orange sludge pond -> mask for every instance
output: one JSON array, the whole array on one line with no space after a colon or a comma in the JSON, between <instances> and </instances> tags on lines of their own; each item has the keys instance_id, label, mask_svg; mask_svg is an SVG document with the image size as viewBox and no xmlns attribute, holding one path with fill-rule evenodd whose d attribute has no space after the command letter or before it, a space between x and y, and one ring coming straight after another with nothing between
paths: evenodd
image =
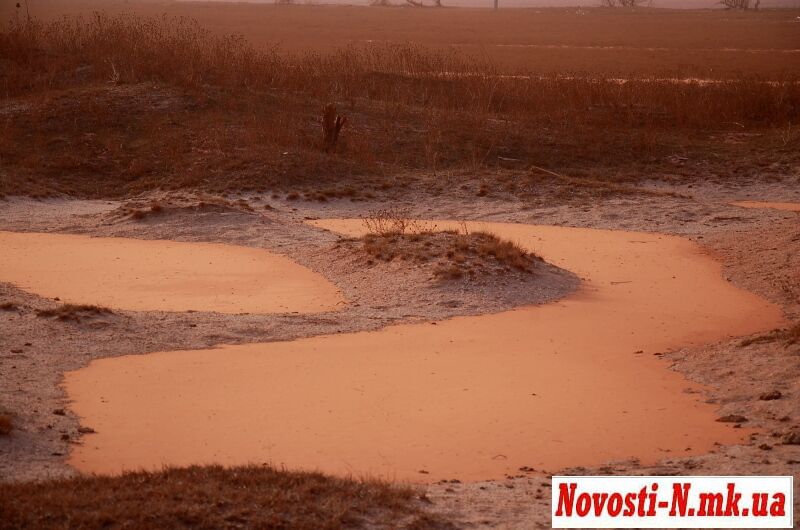
<instances>
[{"instance_id":1,"label":"orange sludge pond","mask_svg":"<svg viewBox=\"0 0 800 530\"><path fill-rule=\"evenodd\" d=\"M261 249L219 244L121 238L104 238L64 234L0 232L0 281L9 282L24 290L49 298L57 297L64 303L101 305L114 309L145 311L212 311L226 313L320 312L340 309L344 301L338 289L323 277L283 256Z\"/></svg>"},{"instance_id":2,"label":"orange sludge pond","mask_svg":"<svg viewBox=\"0 0 800 530\"><path fill-rule=\"evenodd\" d=\"M749 433L715 421L716 410L687 389L699 390L655 355L668 349L711 342L773 328L784 322L778 307L723 280L719 264L688 239L657 234L499 223L469 223L469 230L485 230L518 243L584 279L581 289L560 301L493 314L394 326L378 331L321 336L292 341L231 346L195 351L177 351L103 359L65 375L65 387L81 422L97 430L72 450L69 462L80 471L106 473L168 465L265 463L337 474L426 482L442 479L478 480L500 478L524 465L553 472L565 466L593 466L610 460L636 458L644 462L706 452L716 443L737 443ZM353 236L363 232L360 220L322 220L313 225ZM456 227L437 220L438 228Z\"/></svg>"},{"instance_id":3,"label":"orange sludge pond","mask_svg":"<svg viewBox=\"0 0 800 530\"><path fill-rule=\"evenodd\" d=\"M737 201L730 204L744 208L767 209L772 209L788 211L800 212L800 203L794 202L771 202L749 201Z\"/></svg>"}]
</instances>

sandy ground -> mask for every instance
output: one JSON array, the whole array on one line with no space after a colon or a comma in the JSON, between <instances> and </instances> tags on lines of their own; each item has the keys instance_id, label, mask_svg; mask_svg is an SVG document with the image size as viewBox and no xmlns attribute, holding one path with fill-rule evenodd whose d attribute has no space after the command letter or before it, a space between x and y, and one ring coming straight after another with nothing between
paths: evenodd
<instances>
[{"instance_id":1,"label":"sandy ground","mask_svg":"<svg viewBox=\"0 0 800 530\"><path fill-rule=\"evenodd\" d=\"M391 270L403 278L391 284L381 280L388 271L355 267L349 256L335 253L336 235L307 227L305 220L324 217L357 217L376 205L337 200L322 204L251 200L252 211L234 208L208 211L186 208L139 220L120 215L121 203L96 201L37 201L14 199L0 203L0 230L60 232L92 235L227 243L279 251L333 281L353 303L342 311L309 315L227 315L211 313L114 312L71 324L35 316L34 310L55 306L53 301L23 292L9 284L0 284L0 302L13 301L15 309L0 312L0 404L15 412L18 429L12 436L0 438L0 477L17 480L74 473L64 462L72 444L84 442L59 385L64 371L79 368L95 358L156 351L203 348L219 344L273 341L345 331L376 330L393 323L415 322L496 311L520 305L547 301L565 295L577 285L574 276L552 269L553 279L543 284L532 282L529 290L483 285L468 289L448 289L430 285L428 276L413 270ZM800 474L800 447L791 433L800 431L800 346L766 341L743 346L739 338L719 343L667 352L660 356L666 365L708 388L702 398L719 406L719 415L738 414L747 418L746 426L757 428L748 444L721 446L707 454L689 457L667 454L656 466L642 466L633 461L610 462L601 468L523 471L504 480L474 483L442 483L428 487L432 510L446 514L465 526L518 528L549 527L549 474L558 472L636 474ZM546 205L456 196L406 199L414 216L651 231L689 236L723 263L725 279L780 305L789 319L800 318L800 215L790 211L742 208L728 204L733 201L800 201L800 182L794 177L765 184L729 186L695 184L667 189L685 196L635 195L592 202ZM779 390L781 398L763 401L759 396ZM795 491L795 514L800 514L800 495ZM650 188L665 190L663 183Z\"/></svg>"}]
</instances>

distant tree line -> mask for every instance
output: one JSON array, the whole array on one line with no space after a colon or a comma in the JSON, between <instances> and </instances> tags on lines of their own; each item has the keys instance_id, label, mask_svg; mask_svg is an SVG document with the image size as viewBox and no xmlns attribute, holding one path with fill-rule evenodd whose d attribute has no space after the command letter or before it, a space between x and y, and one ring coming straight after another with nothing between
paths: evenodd
<instances>
[{"instance_id":1,"label":"distant tree line","mask_svg":"<svg viewBox=\"0 0 800 530\"><path fill-rule=\"evenodd\" d=\"M370 6L377 7L395 7L403 5L420 8L427 7L443 7L442 0L432 0L428 3L424 0L404 0L405 4L395 4L390 0L368 0ZM727 9L748 10L753 9L758 10L760 6L761 0L720 0L718 3ZM651 5L653 0L599 0L600 6L612 8L615 7L632 8L645 5ZM277 5L294 5L297 0L274 0ZM493 0L495 10L500 6L498 0ZM18 2L17 9L21 7Z\"/></svg>"},{"instance_id":2,"label":"distant tree line","mask_svg":"<svg viewBox=\"0 0 800 530\"><path fill-rule=\"evenodd\" d=\"M720 0L720 4L724 6L727 9L733 9L746 10L753 9L758 10L760 5L761 0L753 0L751 3L751 0Z\"/></svg>"},{"instance_id":3,"label":"distant tree line","mask_svg":"<svg viewBox=\"0 0 800 530\"><path fill-rule=\"evenodd\" d=\"M630 8L652 3L648 0L600 0L600 5L603 7L625 7Z\"/></svg>"},{"instance_id":4,"label":"distant tree line","mask_svg":"<svg viewBox=\"0 0 800 530\"><path fill-rule=\"evenodd\" d=\"M741 10L758 9L762 0L720 0L718 3L727 9L736 9ZM601 7L624 7L631 8L647 4L648 5L652 4L652 0L599 0Z\"/></svg>"},{"instance_id":5,"label":"distant tree line","mask_svg":"<svg viewBox=\"0 0 800 530\"><path fill-rule=\"evenodd\" d=\"M443 7L442 0L433 0L433 2L429 4L424 2L423 0L405 0L405 4L409 6L416 7ZM375 7L395 7L399 4L392 4L390 0L369 0L369 5Z\"/></svg>"}]
</instances>

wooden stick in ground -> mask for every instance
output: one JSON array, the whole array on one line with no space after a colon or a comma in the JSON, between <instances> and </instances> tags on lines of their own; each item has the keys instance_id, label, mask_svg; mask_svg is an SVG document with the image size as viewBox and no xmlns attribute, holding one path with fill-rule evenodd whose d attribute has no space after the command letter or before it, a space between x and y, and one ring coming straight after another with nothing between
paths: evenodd
<instances>
[{"instance_id":1,"label":"wooden stick in ground","mask_svg":"<svg viewBox=\"0 0 800 530\"><path fill-rule=\"evenodd\" d=\"M323 147L326 152L334 152L337 144L340 131L347 121L347 118L339 115L334 104L327 104L324 110L322 125L323 131Z\"/></svg>"}]
</instances>

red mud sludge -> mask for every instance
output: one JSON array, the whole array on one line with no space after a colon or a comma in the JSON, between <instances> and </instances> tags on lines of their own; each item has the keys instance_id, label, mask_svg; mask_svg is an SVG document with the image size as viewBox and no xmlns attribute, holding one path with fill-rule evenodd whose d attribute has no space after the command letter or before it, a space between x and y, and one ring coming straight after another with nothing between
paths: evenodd
<instances>
[{"instance_id":1,"label":"red mud sludge","mask_svg":"<svg viewBox=\"0 0 800 530\"><path fill-rule=\"evenodd\" d=\"M225 464L261 462L339 474L370 475L413 481L448 479L477 480L501 477L523 466L549 470L635 457L649 463L668 455L676 456L704 453L716 443L740 442L749 432L715 421L716 409L685 389L697 388L654 355L667 350L773 328L783 323L779 308L722 280L719 265L689 240L656 234L496 223L472 223L469 230L484 230L513 241L583 278L585 284L574 294L558 302L487 315L454 318L443 322L400 325L377 331L315 337L288 342L226 346L209 350L168 352L97 360L85 369L66 374L66 386L74 411L97 432L72 450L70 463L83 472L115 473L128 469L215 462ZM313 224L351 236L362 232L360 220L326 220Z\"/></svg>"}]
</instances>

